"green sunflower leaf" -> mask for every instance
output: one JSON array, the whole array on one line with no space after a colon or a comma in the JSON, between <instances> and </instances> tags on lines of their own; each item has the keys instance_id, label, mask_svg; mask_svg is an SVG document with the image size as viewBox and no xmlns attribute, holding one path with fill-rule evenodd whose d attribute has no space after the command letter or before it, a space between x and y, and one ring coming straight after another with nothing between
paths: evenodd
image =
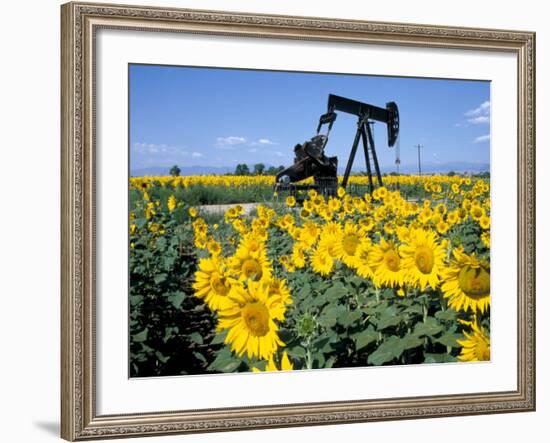
<instances>
[{"instance_id":1,"label":"green sunflower leaf","mask_svg":"<svg viewBox=\"0 0 550 443\"><path fill-rule=\"evenodd\" d=\"M434 341L443 345L446 346L458 348L460 346L457 342L458 339L464 338L465 337L461 334L457 334L448 331L445 333L440 337L434 340Z\"/></svg>"},{"instance_id":2,"label":"green sunflower leaf","mask_svg":"<svg viewBox=\"0 0 550 443\"><path fill-rule=\"evenodd\" d=\"M437 334L443 330L443 326L433 317L428 317L425 322L419 323L414 327L414 333L418 336L432 336Z\"/></svg>"},{"instance_id":3,"label":"green sunflower leaf","mask_svg":"<svg viewBox=\"0 0 550 443\"><path fill-rule=\"evenodd\" d=\"M390 336L371 354L369 356L367 361L370 364L378 366L391 361L397 358L402 354L403 350L403 346L402 342L400 338L395 336Z\"/></svg>"},{"instance_id":4,"label":"green sunflower leaf","mask_svg":"<svg viewBox=\"0 0 550 443\"><path fill-rule=\"evenodd\" d=\"M426 353L424 356L424 363L435 363L456 362L457 358L451 355L444 353L438 354L430 353Z\"/></svg>"},{"instance_id":5,"label":"green sunflower leaf","mask_svg":"<svg viewBox=\"0 0 550 443\"><path fill-rule=\"evenodd\" d=\"M132 336L132 340L133 342L138 343L146 341L148 336L148 330L146 327L144 330L139 333Z\"/></svg>"},{"instance_id":6,"label":"green sunflower leaf","mask_svg":"<svg viewBox=\"0 0 550 443\"><path fill-rule=\"evenodd\" d=\"M371 343L376 341L378 337L378 333L374 329L372 325L369 325L366 330L359 333L354 334L351 336L355 343L356 350L360 350L367 346Z\"/></svg>"}]
</instances>

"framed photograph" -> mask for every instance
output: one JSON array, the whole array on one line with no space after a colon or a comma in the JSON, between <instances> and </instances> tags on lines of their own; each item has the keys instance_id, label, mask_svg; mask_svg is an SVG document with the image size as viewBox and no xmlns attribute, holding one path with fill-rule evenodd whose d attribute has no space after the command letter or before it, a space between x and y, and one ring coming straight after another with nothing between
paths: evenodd
<instances>
[{"instance_id":1,"label":"framed photograph","mask_svg":"<svg viewBox=\"0 0 550 443\"><path fill-rule=\"evenodd\" d=\"M62 438L73 440L528 411L535 410L535 34L530 32L99 4L75 2L61 6L62 28Z\"/></svg>"}]
</instances>

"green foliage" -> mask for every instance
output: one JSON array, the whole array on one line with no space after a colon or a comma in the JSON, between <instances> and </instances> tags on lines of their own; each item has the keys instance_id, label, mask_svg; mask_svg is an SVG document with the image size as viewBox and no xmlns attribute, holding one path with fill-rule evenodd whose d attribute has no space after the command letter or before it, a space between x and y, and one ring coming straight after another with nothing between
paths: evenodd
<instances>
[{"instance_id":1,"label":"green foliage","mask_svg":"<svg viewBox=\"0 0 550 443\"><path fill-rule=\"evenodd\" d=\"M236 167L235 171L235 175L250 175L250 171L248 165L244 164L238 164Z\"/></svg>"},{"instance_id":2,"label":"green foliage","mask_svg":"<svg viewBox=\"0 0 550 443\"><path fill-rule=\"evenodd\" d=\"M181 170L177 165L173 165L175 166L172 166L169 172L170 175L173 176L179 176L181 172Z\"/></svg>"},{"instance_id":3,"label":"green foliage","mask_svg":"<svg viewBox=\"0 0 550 443\"><path fill-rule=\"evenodd\" d=\"M151 200L160 202L149 215L140 190L132 190L130 195L134 218L131 223L135 228L130 237L130 372L132 376L149 376L249 371L254 367L264 371L266 363L236 355L225 343L226 332L217 334L215 329L216 317L201 300L193 296L192 284L198 260L205 251L197 251L193 244L193 232L187 207L203 204L269 200L272 195L272 188L264 185L235 188L219 186L192 185L171 187L154 186L147 190ZM397 288L376 289L370 280L359 277L356 272L338 263L330 278L322 278L307 268L288 273L278 258L292 253L293 238L271 227L268 231L267 250L276 275L285 279L291 291L293 303L289 306L278 333L295 368L320 368L455 362L461 349L457 342L468 328L457 320L470 320L467 315L450 309L439 291L410 289L404 297L397 296ZM481 258L488 257L489 251L479 240L481 233L479 225L471 220L453 226L449 232L450 248L462 245L467 253L474 253ZM221 243L226 257L235 250L235 232L231 225L223 223L223 216L203 215L209 224L218 223L219 227L212 235ZM402 188L402 194L410 193L419 199L427 192L416 184ZM179 203L171 212L167 210L167 201L172 194ZM281 213L289 210L272 202L272 207ZM488 329L488 316L483 324Z\"/></svg>"},{"instance_id":4,"label":"green foliage","mask_svg":"<svg viewBox=\"0 0 550 443\"><path fill-rule=\"evenodd\" d=\"M185 187L179 186L167 188L167 187L156 186L148 190L152 200L158 200L164 205L171 194L180 202L185 202L187 206L195 206L215 204L227 204L253 202L273 201L273 187L258 184L235 187L212 186L201 184L193 184ZM131 189L130 194L130 202L132 206L138 203L141 199L142 195L141 191L135 189Z\"/></svg>"},{"instance_id":5,"label":"green foliage","mask_svg":"<svg viewBox=\"0 0 550 443\"><path fill-rule=\"evenodd\" d=\"M214 335L214 319L212 313L199 300L192 296L191 284L196 267L196 260L192 240L192 230L188 222L179 224L174 220L178 218L184 219L183 214L168 214L159 208L151 218L147 219L142 208L136 208L134 223L137 229L130 238L131 245L129 261L130 283L130 376L154 376L204 373L214 358L215 351L222 345L210 343Z\"/></svg>"},{"instance_id":6,"label":"green foliage","mask_svg":"<svg viewBox=\"0 0 550 443\"><path fill-rule=\"evenodd\" d=\"M265 170L265 166L263 163L259 163L254 165L253 174L256 175L263 175L263 174Z\"/></svg>"}]
</instances>

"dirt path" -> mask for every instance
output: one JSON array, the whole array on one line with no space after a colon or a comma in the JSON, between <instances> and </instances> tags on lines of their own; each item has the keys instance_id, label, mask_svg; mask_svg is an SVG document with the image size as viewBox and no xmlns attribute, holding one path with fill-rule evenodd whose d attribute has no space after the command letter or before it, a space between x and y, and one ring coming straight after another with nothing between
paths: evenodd
<instances>
[{"instance_id":1,"label":"dirt path","mask_svg":"<svg viewBox=\"0 0 550 443\"><path fill-rule=\"evenodd\" d=\"M198 207L198 209L202 210L209 213L224 213L228 209L237 205L237 203L232 204L228 204L208 205L203 205ZM239 203L244 209L244 214L248 215L259 203Z\"/></svg>"}]
</instances>

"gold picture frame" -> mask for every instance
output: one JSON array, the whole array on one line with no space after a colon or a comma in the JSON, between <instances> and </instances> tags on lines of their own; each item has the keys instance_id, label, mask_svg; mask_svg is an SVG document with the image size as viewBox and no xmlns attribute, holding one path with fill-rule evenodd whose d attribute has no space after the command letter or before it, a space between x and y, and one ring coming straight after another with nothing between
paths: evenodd
<instances>
[{"instance_id":1,"label":"gold picture frame","mask_svg":"<svg viewBox=\"0 0 550 443\"><path fill-rule=\"evenodd\" d=\"M103 438L266 428L512 412L535 410L535 34L530 32L301 17L72 2L61 6L62 38L61 42L62 108L61 120L62 160L61 194L62 282L61 313L61 436L70 441ZM317 403L309 403L272 406L175 411L101 416L96 414L95 366L95 204L95 101L94 40L96 31L101 28L288 39L366 43L435 48L455 48L511 52L517 55L518 66L518 172L518 289L518 370L517 391Z\"/></svg>"}]
</instances>

